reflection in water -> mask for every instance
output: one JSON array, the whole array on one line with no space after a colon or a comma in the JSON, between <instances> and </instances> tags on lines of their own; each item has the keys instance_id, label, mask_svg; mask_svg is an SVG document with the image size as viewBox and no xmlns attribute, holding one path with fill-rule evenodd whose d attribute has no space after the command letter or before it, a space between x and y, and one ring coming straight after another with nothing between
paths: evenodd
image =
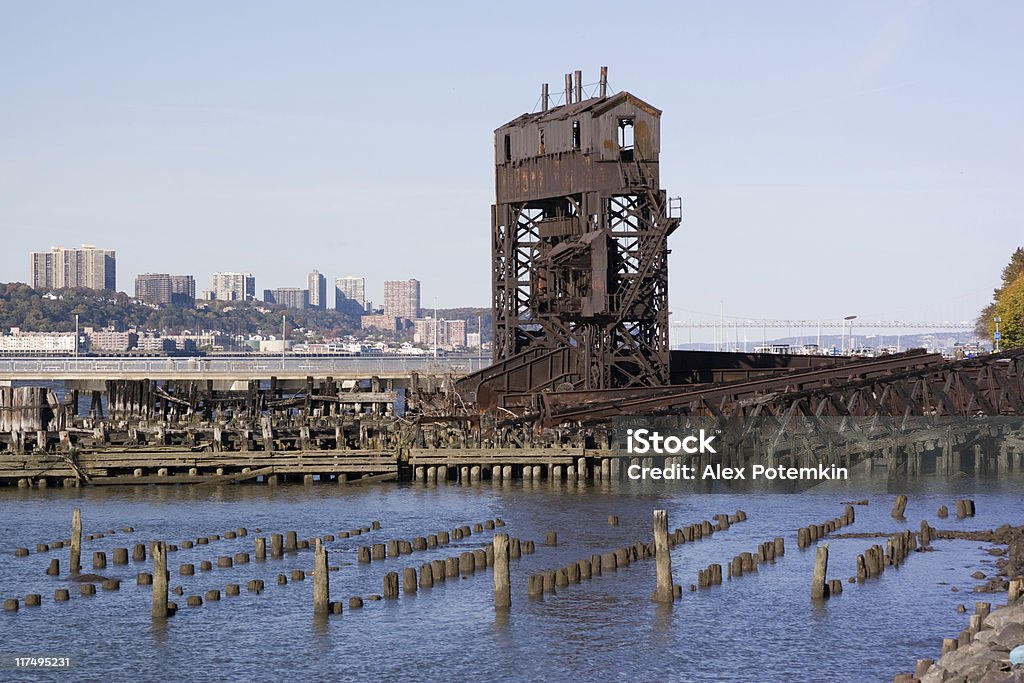
<instances>
[{"instance_id":1,"label":"reflection in water","mask_svg":"<svg viewBox=\"0 0 1024 683\"><path fill-rule=\"evenodd\" d=\"M922 477L893 483L879 471L793 495L742 493L703 494L655 483L528 484L339 486L111 487L0 491L0 598L43 593L43 607L0 616L4 651L60 650L76 657L80 678L127 676L144 669L152 678L197 679L218 675L257 680L325 678L325 663L358 657L359 665L340 670L347 678L374 680L445 679L542 680L569 676L599 680L627 678L746 681L755 662L761 679L796 681L887 681L919 657L937 656L941 638L961 631L966 621L954 608L974 586L972 571L994 572L994 558L977 542L935 541L936 552L911 554L904 565L864 584L845 584L843 594L817 605L808 598L814 551L796 549L796 528L840 514L843 501L867 498L849 532L888 532L918 528L922 518L938 529L979 529L1024 522L1021 473L983 479ZM446 546L366 564L357 562L358 546L420 536L501 516L510 535L537 542L537 552L511 561L513 604L509 612L494 612L491 572L449 579L396 600L374 601L325 620L312 620L312 581L276 582L276 575L313 569L312 550L218 569L215 558L253 551L254 538L294 530L302 540L382 522L382 530L329 542L332 601L380 593L383 574L481 547L491 533L475 534ZM180 546L170 555L171 587L181 586L186 597L260 577L268 586L261 595L246 592L182 611L164 624L150 621L150 587L136 585L135 574L152 569L148 562L106 567L101 574L122 580L121 589L84 600L67 577L45 577L47 562L56 556L66 568L68 548L36 553L34 545L68 537L75 506L82 508L85 533L136 528L84 543L83 556L158 539ZM671 607L650 602L656 575L653 561L640 561L536 600L526 597L526 576L651 537L651 509L666 508L671 529L743 508L749 520L701 541L677 546L672 553L674 581L683 585L684 596ZM698 571L780 535L786 538L787 555L753 573L690 593ZM855 572L855 557L876 540L831 538L829 578L845 580ZM964 520L937 518L937 509L967 495L977 502L977 517ZM895 492L910 495L905 523L888 516ZM222 539L186 550L181 542L214 534ZM57 588L70 588L73 600L57 604L50 597ZM558 532L558 547L540 545L548 530ZM225 540L224 532L246 526L249 536ZM181 576L177 568L186 562L198 567L194 576ZM16 546L34 549L28 558L13 557ZM198 570L202 559L214 562L210 571ZM608 515L618 515L619 527L608 526Z\"/></svg>"}]
</instances>

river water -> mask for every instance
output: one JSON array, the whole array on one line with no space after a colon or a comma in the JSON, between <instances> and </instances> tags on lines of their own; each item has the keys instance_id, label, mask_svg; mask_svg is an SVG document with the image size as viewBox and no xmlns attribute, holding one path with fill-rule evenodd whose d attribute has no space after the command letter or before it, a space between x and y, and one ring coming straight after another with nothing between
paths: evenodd
<instances>
[{"instance_id":1,"label":"river water","mask_svg":"<svg viewBox=\"0 0 1024 683\"><path fill-rule=\"evenodd\" d=\"M2 680L448 680L523 680L806 681L891 681L895 672L912 670L916 657L937 657L942 637L956 636L968 619L955 606L1006 597L972 594L972 571L995 569L984 543L937 540L935 553L912 553L905 564L816 606L808 598L814 551L797 549L796 528L839 516L846 500L868 498L871 504L856 507L857 521L840 532L888 532L917 527L923 518L939 529L984 529L1024 522L1021 473L986 479L928 477L891 484L879 469L797 494L694 494L665 483L486 483L474 486L403 484L340 487L329 484L267 486L241 485L209 489L174 486L30 490L0 489L0 599L42 593L43 606L0 615L0 655L70 655L76 660L71 672L0 671ZM688 589L698 571L782 534L787 553L775 563L707 590L686 593L671 609L650 603L656 569L651 559L563 589L541 601L526 598L526 575L651 537L652 509L667 508L671 529L743 508L749 519L701 541L679 545L672 552L674 579ZM511 562L513 606L507 616L494 614L490 570L392 600L366 603L362 610L348 610L348 596L382 593L382 574L482 546L492 533L475 534L450 545L365 565L357 564L355 547L392 538L407 539L501 517L509 534L538 543L536 553ZM250 536L170 552L171 586L183 585L186 597L239 582L242 594L190 609L175 595L180 611L164 625L154 625L149 616L150 589L134 583L143 563L109 567L99 574L122 579L121 590L84 598L66 576L68 548L36 554L34 545L68 537L72 508L81 507L85 533L117 529L116 535L83 543L83 567L90 572L92 552L161 538L171 544L247 526ZM313 551L304 550L283 559L200 572L198 562L253 549L254 536L295 529L301 539L369 525L380 519L382 530L329 543L332 599L345 601L345 613L318 624L312 618L312 579L277 586L276 575L313 567ZM829 578L855 575L855 557L878 539L830 539ZM977 501L974 519L937 518L937 509L967 495ZM888 516L896 492L910 494L906 523ZM51 557L59 557L65 577L47 577L44 572ZM256 577L267 582L262 596L246 592L245 582ZM71 602L55 603L52 596L57 587L71 588ZM541 545L547 530L558 531L558 547ZM196 576L178 576L179 563L195 563ZM20 545L33 549L29 558L13 556ZM609 514L620 516L620 526L608 526Z\"/></svg>"}]
</instances>

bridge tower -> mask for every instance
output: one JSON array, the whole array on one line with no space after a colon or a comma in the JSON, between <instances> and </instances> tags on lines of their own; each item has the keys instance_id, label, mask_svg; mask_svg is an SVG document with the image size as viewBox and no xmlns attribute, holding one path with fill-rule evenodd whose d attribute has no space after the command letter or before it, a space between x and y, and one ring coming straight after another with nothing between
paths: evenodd
<instances>
[{"instance_id":1,"label":"bridge tower","mask_svg":"<svg viewBox=\"0 0 1024 683\"><path fill-rule=\"evenodd\" d=\"M558 106L549 106L548 86L543 85L540 111L520 116L495 130L496 203L492 208L493 324L494 362L507 368L522 367L549 352L559 352L558 369L526 373L531 379L519 388L534 391L566 386L587 389L666 385L670 380L667 239L681 221L681 202L669 199L659 186L660 110L628 92L608 94L607 69L602 67L600 82L593 96L585 97L580 70L566 76L564 97Z\"/></svg>"}]
</instances>

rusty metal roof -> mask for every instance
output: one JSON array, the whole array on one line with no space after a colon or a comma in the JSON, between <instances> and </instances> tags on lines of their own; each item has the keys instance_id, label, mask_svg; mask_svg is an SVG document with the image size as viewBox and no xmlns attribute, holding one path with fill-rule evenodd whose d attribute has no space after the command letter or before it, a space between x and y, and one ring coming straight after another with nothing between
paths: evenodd
<instances>
[{"instance_id":1,"label":"rusty metal roof","mask_svg":"<svg viewBox=\"0 0 1024 683\"><path fill-rule=\"evenodd\" d=\"M525 113L501 126L497 130L509 127L514 127L529 122L539 122L563 120L579 116L581 113L588 112L596 116L624 102L630 102L651 115L657 117L661 117L662 111L628 92L624 91L608 97L593 97L582 101L554 107L545 111Z\"/></svg>"}]
</instances>

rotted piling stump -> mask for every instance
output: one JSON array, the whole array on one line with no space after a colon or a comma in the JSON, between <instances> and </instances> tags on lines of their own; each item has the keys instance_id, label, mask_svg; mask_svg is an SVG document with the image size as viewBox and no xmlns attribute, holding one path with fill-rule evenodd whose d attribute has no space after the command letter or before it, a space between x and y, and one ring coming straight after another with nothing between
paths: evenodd
<instances>
[{"instance_id":1,"label":"rotted piling stump","mask_svg":"<svg viewBox=\"0 0 1024 683\"><path fill-rule=\"evenodd\" d=\"M70 600L70 594L68 589L57 589L54 594L54 598L56 602L65 602Z\"/></svg>"},{"instance_id":2,"label":"rotted piling stump","mask_svg":"<svg viewBox=\"0 0 1024 683\"><path fill-rule=\"evenodd\" d=\"M56 558L52 558L46 571L46 575L51 576L60 576L59 560Z\"/></svg>"},{"instance_id":3,"label":"rotted piling stump","mask_svg":"<svg viewBox=\"0 0 1024 683\"><path fill-rule=\"evenodd\" d=\"M392 571L387 573L384 577L383 582L383 597L387 599L397 599L399 592L399 583L398 574Z\"/></svg>"},{"instance_id":4,"label":"rotted piling stump","mask_svg":"<svg viewBox=\"0 0 1024 683\"><path fill-rule=\"evenodd\" d=\"M546 571L542 573L543 593L554 594L555 592L555 588L557 579L555 571Z\"/></svg>"},{"instance_id":5,"label":"rotted piling stump","mask_svg":"<svg viewBox=\"0 0 1024 683\"><path fill-rule=\"evenodd\" d=\"M817 547L811 586L811 598L815 600L824 599L828 597L828 586L826 582L826 578L828 561L828 545L827 543Z\"/></svg>"},{"instance_id":6,"label":"rotted piling stump","mask_svg":"<svg viewBox=\"0 0 1024 683\"><path fill-rule=\"evenodd\" d=\"M317 538L314 553L314 570L313 574L314 584L313 591L314 615L326 615L330 609L330 595L328 561L328 552L321 541Z\"/></svg>"},{"instance_id":7,"label":"rotted piling stump","mask_svg":"<svg viewBox=\"0 0 1024 683\"><path fill-rule=\"evenodd\" d=\"M283 536L280 534L271 534L271 557L274 559L280 559L283 555Z\"/></svg>"},{"instance_id":8,"label":"rotted piling stump","mask_svg":"<svg viewBox=\"0 0 1024 683\"><path fill-rule=\"evenodd\" d=\"M93 569L105 569L107 565L107 560L106 553L102 551L98 551L93 553Z\"/></svg>"},{"instance_id":9,"label":"rotted piling stump","mask_svg":"<svg viewBox=\"0 0 1024 683\"><path fill-rule=\"evenodd\" d=\"M133 546L132 556L132 560L136 562L142 562L146 561L146 548L145 544L139 543Z\"/></svg>"},{"instance_id":10,"label":"rotted piling stump","mask_svg":"<svg viewBox=\"0 0 1024 683\"><path fill-rule=\"evenodd\" d=\"M137 585L141 586L146 585L151 585L153 582L153 577L151 573L146 572L142 572L137 574L136 581Z\"/></svg>"},{"instance_id":11,"label":"rotted piling stump","mask_svg":"<svg viewBox=\"0 0 1024 683\"><path fill-rule=\"evenodd\" d=\"M891 512L891 516L896 519L903 519L908 501L907 495L900 494L898 495Z\"/></svg>"},{"instance_id":12,"label":"rotted piling stump","mask_svg":"<svg viewBox=\"0 0 1024 683\"><path fill-rule=\"evenodd\" d=\"M446 558L445 563L445 574L446 578L456 578L459 576L460 564L460 558L455 556Z\"/></svg>"},{"instance_id":13,"label":"rotted piling stump","mask_svg":"<svg viewBox=\"0 0 1024 683\"><path fill-rule=\"evenodd\" d=\"M425 563L421 565L419 572L419 588L429 588L433 586L433 571L431 563Z\"/></svg>"},{"instance_id":14,"label":"rotted piling stump","mask_svg":"<svg viewBox=\"0 0 1024 683\"><path fill-rule=\"evenodd\" d=\"M474 554L473 552L462 552L459 557L459 573L463 575L473 574L476 569L476 564Z\"/></svg>"},{"instance_id":15,"label":"rotted piling stump","mask_svg":"<svg viewBox=\"0 0 1024 683\"><path fill-rule=\"evenodd\" d=\"M446 578L445 560L432 560L430 564L431 568L431 577L434 582L444 582Z\"/></svg>"},{"instance_id":16,"label":"rotted piling stump","mask_svg":"<svg viewBox=\"0 0 1024 683\"><path fill-rule=\"evenodd\" d=\"M548 531L545 536L544 546L548 546L553 547L558 545L557 538L557 531Z\"/></svg>"}]
</instances>

